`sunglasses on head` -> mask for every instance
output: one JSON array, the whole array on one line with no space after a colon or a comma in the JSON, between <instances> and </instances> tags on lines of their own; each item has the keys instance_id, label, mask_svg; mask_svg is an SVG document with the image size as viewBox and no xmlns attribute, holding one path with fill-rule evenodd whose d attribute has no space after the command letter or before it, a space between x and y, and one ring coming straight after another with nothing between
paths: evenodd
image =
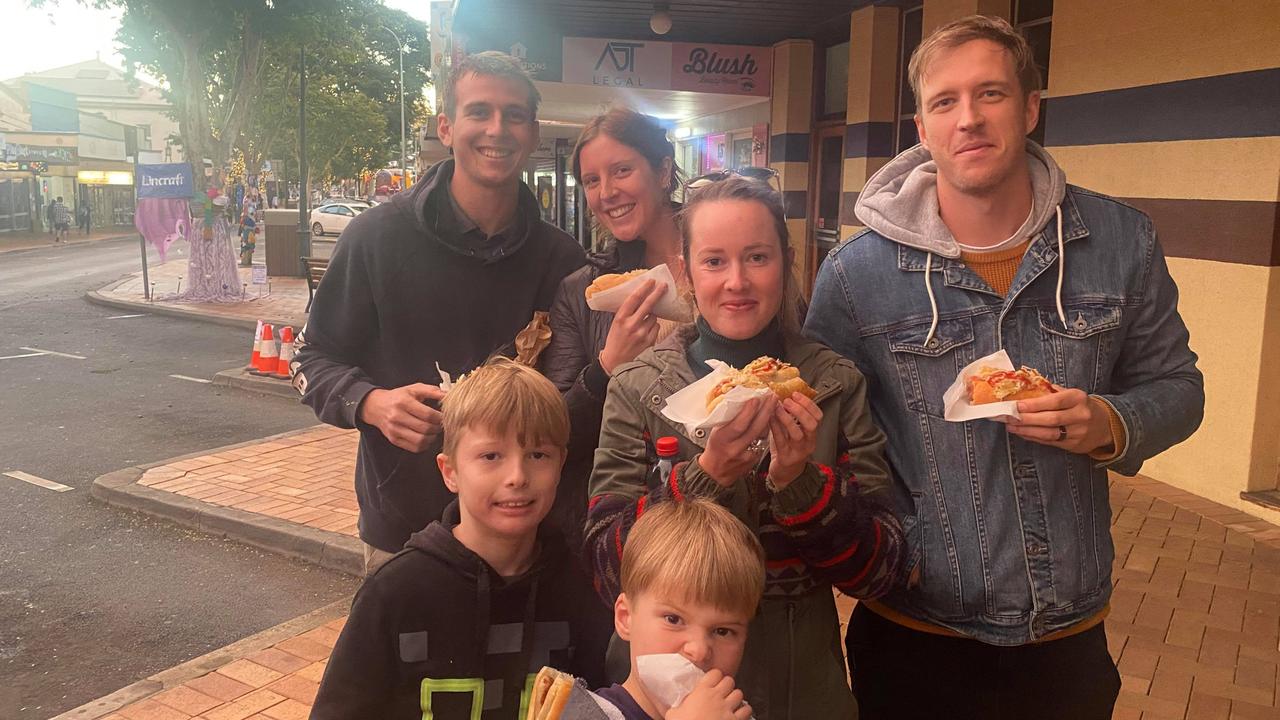
<instances>
[{"instance_id":1,"label":"sunglasses on head","mask_svg":"<svg viewBox=\"0 0 1280 720\"><path fill-rule=\"evenodd\" d=\"M765 183L770 185L780 192L779 174L776 169L769 167L750 166L734 169L725 169L717 170L692 178L684 184L686 193L697 190L708 185L736 176Z\"/></svg>"}]
</instances>

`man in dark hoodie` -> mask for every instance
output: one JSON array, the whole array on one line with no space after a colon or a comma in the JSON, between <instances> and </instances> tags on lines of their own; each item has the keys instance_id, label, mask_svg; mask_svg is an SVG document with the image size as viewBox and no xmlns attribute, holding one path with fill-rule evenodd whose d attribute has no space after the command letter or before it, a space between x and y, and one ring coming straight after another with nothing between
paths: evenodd
<instances>
[{"instance_id":1,"label":"man in dark hoodie","mask_svg":"<svg viewBox=\"0 0 1280 720\"><path fill-rule=\"evenodd\" d=\"M921 144L892 160L869 180L854 209L868 229L832 252L819 273L805 331L854 360L867 379L873 416L884 432L909 540L908 585L877 601L859 602L845 637L853 683L863 720L933 718L1110 719L1120 684L1103 628L1112 586L1107 469L1134 475L1147 459L1194 433L1203 415L1203 380L1177 308L1177 292L1148 216L1116 200L1066 184L1065 174L1042 148L1026 140L1039 114L1039 75L1026 40L1003 19L971 16L941 28L918 47L909 67ZM1056 393L1017 403L1018 420L949 422L942 398L961 370L998 351L1054 380Z\"/></svg>"},{"instance_id":2,"label":"man in dark hoodie","mask_svg":"<svg viewBox=\"0 0 1280 720\"><path fill-rule=\"evenodd\" d=\"M444 399L444 447L435 459L447 485L459 497L445 510L443 518L411 536L407 546L365 581L329 660L312 711L311 720L523 720L534 676L544 664L602 684L604 652L612 627L609 610L599 602L585 572L556 532L543 532L539 527L554 503L569 436L568 410L556 387L533 369L498 357L473 372Z\"/></svg>"},{"instance_id":3,"label":"man in dark hoodie","mask_svg":"<svg viewBox=\"0 0 1280 720\"><path fill-rule=\"evenodd\" d=\"M537 201L519 177L527 159L538 143L538 92L515 58L492 52L469 56L454 67L446 85L444 113L439 116L439 139L453 150L453 157L430 168L412 189L360 215L345 229L315 298L292 368L295 387L324 423L361 430L355 480L367 574L403 547L410 535L438 519L451 498L433 461L439 446L441 414L434 406L442 397L440 369L455 377L474 368L494 353L511 354L515 336L533 321L535 312L548 310L562 278L586 262L584 253L571 237L541 220Z\"/></svg>"}]
</instances>

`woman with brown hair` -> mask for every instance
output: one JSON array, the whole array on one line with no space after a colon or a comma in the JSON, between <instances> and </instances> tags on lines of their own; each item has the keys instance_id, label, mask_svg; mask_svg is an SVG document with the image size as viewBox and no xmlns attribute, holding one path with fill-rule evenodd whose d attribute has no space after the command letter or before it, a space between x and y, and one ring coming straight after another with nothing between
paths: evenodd
<instances>
[{"instance_id":1,"label":"woman with brown hair","mask_svg":"<svg viewBox=\"0 0 1280 720\"><path fill-rule=\"evenodd\" d=\"M763 182L732 176L702 186L689 196L679 218L684 240L685 277L693 290L698 318L613 372L591 479L586 548L600 593L610 602L618 595L621 554L635 520L654 504L701 496L727 507L758 535L766 554L765 592L759 611L749 627L745 654L736 679L759 720L857 717L840 646L839 621L831 588L858 597L879 597L899 583L904 543L883 454L884 436L871 422L864 378L850 361L798 334L797 285L791 271L793 259L780 194ZM793 365L816 393L812 398L798 393L780 401L772 394L751 401L727 425L691 431L661 415L666 399L712 371L705 361L715 358L740 368L765 355ZM670 474L651 486L645 482L657 460L655 442L666 435L678 440L678 456Z\"/></svg>"},{"instance_id":2,"label":"woman with brown hair","mask_svg":"<svg viewBox=\"0 0 1280 720\"><path fill-rule=\"evenodd\" d=\"M656 119L627 108L614 108L588 121L572 154L572 170L600 231L607 237L603 252L588 256L588 264L564 279L549 314L553 339L541 358L541 368L564 395L570 411L572 433L555 512L571 514L556 524L561 527L580 529L586 510L586 484L599 434L601 413L610 376L619 365L632 360L657 340L661 325L651 310L668 288L648 280L635 290L615 314L589 309L584 292L600 275L651 268L665 263L678 273L681 237L673 216L678 208L671 199L681 176L674 159L675 148ZM580 537L567 538L573 548L579 547Z\"/></svg>"}]
</instances>

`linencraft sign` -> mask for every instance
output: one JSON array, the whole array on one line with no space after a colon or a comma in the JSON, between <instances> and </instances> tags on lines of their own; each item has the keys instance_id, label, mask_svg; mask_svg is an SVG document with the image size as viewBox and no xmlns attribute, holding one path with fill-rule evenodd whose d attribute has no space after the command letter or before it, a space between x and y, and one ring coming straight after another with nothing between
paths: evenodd
<instances>
[{"instance_id":1,"label":"linencraft sign","mask_svg":"<svg viewBox=\"0 0 1280 720\"><path fill-rule=\"evenodd\" d=\"M707 92L768 97L771 89L772 49L765 47L590 38L563 38L563 82L607 87Z\"/></svg>"},{"instance_id":2,"label":"linencraft sign","mask_svg":"<svg viewBox=\"0 0 1280 720\"><path fill-rule=\"evenodd\" d=\"M191 167L188 163L167 163L163 164L138 164L138 198L188 198L192 196L193 182Z\"/></svg>"}]
</instances>

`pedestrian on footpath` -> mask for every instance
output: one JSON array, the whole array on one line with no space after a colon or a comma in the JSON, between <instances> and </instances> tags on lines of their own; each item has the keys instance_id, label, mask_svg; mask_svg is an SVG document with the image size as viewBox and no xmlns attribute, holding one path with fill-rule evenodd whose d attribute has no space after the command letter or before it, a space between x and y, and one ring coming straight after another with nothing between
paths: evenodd
<instances>
[{"instance_id":1,"label":"pedestrian on footpath","mask_svg":"<svg viewBox=\"0 0 1280 720\"><path fill-rule=\"evenodd\" d=\"M364 581L326 668L310 716L312 720L475 720L482 717L525 720L519 710L528 705L531 675L545 665L586 678L595 688L604 683L603 654L612 628L609 610L596 599L589 577L556 531L543 523L553 504L570 432L566 406L555 387L535 370L500 357L474 371L444 399L444 447L433 458L450 490L458 494L439 519L411 536L406 547Z\"/></svg>"},{"instance_id":2,"label":"pedestrian on footpath","mask_svg":"<svg viewBox=\"0 0 1280 720\"><path fill-rule=\"evenodd\" d=\"M1045 149L1025 139L1040 115L1040 76L1024 38L1003 19L972 15L941 28L918 47L908 65L921 144L893 159L867 182L854 210L867 229L829 255L817 278L805 331L855 361L868 380L873 415L887 437L887 451L908 531L908 582L884 598L857 604L846 634L850 671L863 720L1036 718L1042 720L1104 720L1110 718L1121 685L1104 633L1114 556L1109 521L1107 470L1134 475L1144 460L1189 437L1202 421L1204 385L1177 305L1177 292L1149 217L1121 202L1071 185ZM1049 376L1056 392L1017 402L1020 419L947 422L942 398L963 367L998 351Z\"/></svg>"},{"instance_id":3,"label":"pedestrian on footpath","mask_svg":"<svg viewBox=\"0 0 1280 720\"><path fill-rule=\"evenodd\" d=\"M60 242L65 242L68 236L72 217L72 213L64 201L62 196L58 196L53 206L53 218L55 230L55 243Z\"/></svg>"},{"instance_id":4,"label":"pedestrian on footpath","mask_svg":"<svg viewBox=\"0 0 1280 720\"><path fill-rule=\"evenodd\" d=\"M609 238L603 252L588 257L588 264L564 279L550 313L552 339L542 359L545 373L563 393L569 407L572 429L568 460L560 488L562 502L556 507L572 513L564 524L573 528L573 540L580 538L587 505L587 485L600 432L601 418L608 381L615 368L633 359L676 327L676 322L661 320L650 311L668 288L649 280L636 289L617 313L592 310L586 303L585 292L600 275L629 272L665 264L679 274L681 238L673 215L678 208L672 197L681 176L674 159L675 148L656 119L627 108L615 108L590 120L579 137L572 156L573 173L600 230Z\"/></svg>"},{"instance_id":5,"label":"pedestrian on footpath","mask_svg":"<svg viewBox=\"0 0 1280 720\"><path fill-rule=\"evenodd\" d=\"M56 199L54 202L50 202L45 208L45 219L49 234L54 235L56 234L55 218L56 210ZM57 241L55 236L55 242Z\"/></svg>"},{"instance_id":6,"label":"pedestrian on footpath","mask_svg":"<svg viewBox=\"0 0 1280 720\"><path fill-rule=\"evenodd\" d=\"M437 519L452 499L433 460L440 447L440 368L456 377L473 369L495 353L511 354L518 333L543 320L561 280L584 263L584 253L569 235L542 221L536 199L520 179L525 163L538 144L538 92L517 59L491 51L467 57L455 66L446 84L444 111L439 117L439 137L454 155L430 168L410 190L358 215L344 231L316 296L296 360L294 385L324 423L361 430L355 482L360 511L359 528L369 572L402 548L411 535Z\"/></svg>"},{"instance_id":7,"label":"pedestrian on footpath","mask_svg":"<svg viewBox=\"0 0 1280 720\"><path fill-rule=\"evenodd\" d=\"M78 209L78 226L84 235L89 235L91 232L91 207L87 201L82 201Z\"/></svg>"}]
</instances>

